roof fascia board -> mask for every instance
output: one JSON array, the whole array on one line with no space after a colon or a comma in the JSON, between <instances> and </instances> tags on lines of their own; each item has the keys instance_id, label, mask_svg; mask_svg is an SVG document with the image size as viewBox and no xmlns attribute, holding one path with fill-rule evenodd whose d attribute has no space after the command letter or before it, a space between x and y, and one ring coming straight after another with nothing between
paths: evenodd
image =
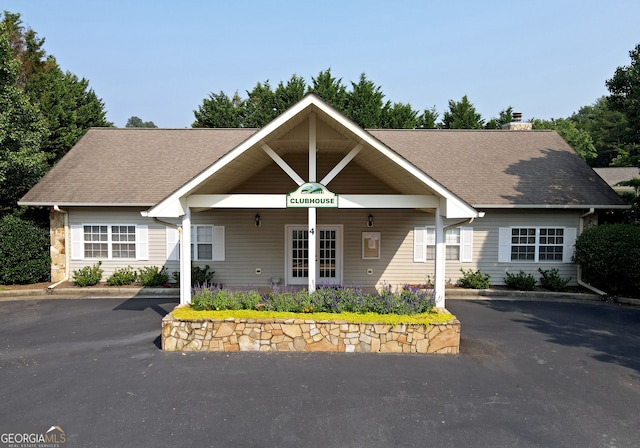
<instances>
[{"instance_id":1,"label":"roof fascia board","mask_svg":"<svg viewBox=\"0 0 640 448\"><path fill-rule=\"evenodd\" d=\"M558 204L560 205L548 204L477 204L473 206L477 209L564 209L577 210L594 208L597 209L627 209L631 207L631 205L592 205L586 204L582 205L564 204L566 205Z\"/></svg>"},{"instance_id":2,"label":"roof fascia board","mask_svg":"<svg viewBox=\"0 0 640 448\"><path fill-rule=\"evenodd\" d=\"M16 205L23 206L54 206L56 205L62 207L150 207L156 205L153 203L115 203L107 202L103 203L85 202L62 202L58 201L46 202L27 202L19 201Z\"/></svg>"}]
</instances>

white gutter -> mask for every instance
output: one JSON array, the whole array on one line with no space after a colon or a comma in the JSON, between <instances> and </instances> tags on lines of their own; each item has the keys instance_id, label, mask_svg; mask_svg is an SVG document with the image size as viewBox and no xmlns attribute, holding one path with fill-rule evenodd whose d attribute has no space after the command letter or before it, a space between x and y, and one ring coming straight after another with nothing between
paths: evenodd
<instances>
[{"instance_id":1,"label":"white gutter","mask_svg":"<svg viewBox=\"0 0 640 448\"><path fill-rule=\"evenodd\" d=\"M70 256L69 233L69 216L67 211L60 209L58 205L54 205L53 209L57 212L64 214L64 223L65 241L64 245L65 253L65 275L63 279L47 287L47 291L52 291L57 286L69 280L70 276Z\"/></svg>"},{"instance_id":2,"label":"white gutter","mask_svg":"<svg viewBox=\"0 0 640 448\"><path fill-rule=\"evenodd\" d=\"M598 289L587 283L582 280L582 270L581 265L578 264L577 277L577 283L582 286L592 291L601 296L605 296L608 294L603 291ZM584 227L584 218L595 213L595 208L591 207L588 212L580 216L579 231L579 235L583 233Z\"/></svg>"}]
</instances>

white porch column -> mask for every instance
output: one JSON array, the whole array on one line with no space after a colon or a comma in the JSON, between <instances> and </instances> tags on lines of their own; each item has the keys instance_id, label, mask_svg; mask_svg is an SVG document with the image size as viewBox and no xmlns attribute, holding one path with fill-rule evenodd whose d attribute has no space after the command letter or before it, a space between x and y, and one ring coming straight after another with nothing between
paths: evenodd
<instances>
[{"instance_id":1,"label":"white porch column","mask_svg":"<svg viewBox=\"0 0 640 448\"><path fill-rule=\"evenodd\" d=\"M187 206L185 215L182 216L182 228L180 246L180 304L187 304L191 303L191 215L190 208Z\"/></svg>"},{"instance_id":2,"label":"white porch column","mask_svg":"<svg viewBox=\"0 0 640 448\"><path fill-rule=\"evenodd\" d=\"M316 289L316 256L317 250L316 246L317 242L316 233L317 209L313 207L308 209L308 289L309 293L313 293ZM308 147L309 151L309 182L317 182L317 159L316 136L316 117L315 113L311 113L309 117L309 143Z\"/></svg>"},{"instance_id":3,"label":"white porch column","mask_svg":"<svg viewBox=\"0 0 640 448\"><path fill-rule=\"evenodd\" d=\"M435 250L435 275L434 284L435 306L445 308L445 247L444 222L443 218L440 214L440 209L438 208L435 213L435 241L436 245Z\"/></svg>"},{"instance_id":4,"label":"white porch column","mask_svg":"<svg viewBox=\"0 0 640 448\"><path fill-rule=\"evenodd\" d=\"M316 208L312 207L308 209L308 292L313 293L316 289L316 240Z\"/></svg>"}]
</instances>

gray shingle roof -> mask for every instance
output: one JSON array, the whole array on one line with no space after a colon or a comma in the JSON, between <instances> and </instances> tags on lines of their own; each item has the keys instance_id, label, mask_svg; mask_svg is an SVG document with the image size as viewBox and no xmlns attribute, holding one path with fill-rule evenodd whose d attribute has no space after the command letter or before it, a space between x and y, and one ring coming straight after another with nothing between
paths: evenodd
<instances>
[{"instance_id":1,"label":"gray shingle roof","mask_svg":"<svg viewBox=\"0 0 640 448\"><path fill-rule=\"evenodd\" d=\"M368 130L369 133L472 206L583 205L617 205L622 203L616 193L553 131L460 131L438 130ZM135 205L153 205L173 192L257 131L253 129L135 129L93 128L78 143L20 202L26 205L76 204Z\"/></svg>"},{"instance_id":2,"label":"gray shingle roof","mask_svg":"<svg viewBox=\"0 0 640 448\"><path fill-rule=\"evenodd\" d=\"M476 206L579 205L618 205L622 203L618 196L577 154L555 131L485 131L463 130L369 130L371 134L470 204Z\"/></svg>"},{"instance_id":3,"label":"gray shingle roof","mask_svg":"<svg viewBox=\"0 0 640 448\"><path fill-rule=\"evenodd\" d=\"M256 129L143 129L93 128L22 198L21 203L65 204L123 204L152 205L160 201L251 135L255 133Z\"/></svg>"}]
</instances>

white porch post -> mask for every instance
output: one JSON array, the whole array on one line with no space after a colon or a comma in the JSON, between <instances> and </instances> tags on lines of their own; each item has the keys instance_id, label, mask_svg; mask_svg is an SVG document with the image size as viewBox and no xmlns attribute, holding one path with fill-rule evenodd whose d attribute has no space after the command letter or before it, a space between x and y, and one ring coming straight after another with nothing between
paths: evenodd
<instances>
[{"instance_id":1,"label":"white porch post","mask_svg":"<svg viewBox=\"0 0 640 448\"><path fill-rule=\"evenodd\" d=\"M317 209L313 207L308 209L308 290L310 294L316 291L316 256L317 250L316 246L317 242L316 233ZM317 165L316 130L316 117L315 113L310 113L309 119L309 182L316 182L317 176Z\"/></svg>"},{"instance_id":2,"label":"white porch post","mask_svg":"<svg viewBox=\"0 0 640 448\"><path fill-rule=\"evenodd\" d=\"M435 241L436 245L435 250L435 275L434 284L435 306L445 308L445 256L444 223L443 217L440 214L440 209L438 208L435 213Z\"/></svg>"},{"instance_id":3,"label":"white porch post","mask_svg":"<svg viewBox=\"0 0 640 448\"><path fill-rule=\"evenodd\" d=\"M308 209L308 291L312 294L316 289L316 240L317 242L316 233L316 208L312 207Z\"/></svg>"},{"instance_id":4,"label":"white porch post","mask_svg":"<svg viewBox=\"0 0 640 448\"><path fill-rule=\"evenodd\" d=\"M191 301L191 215L190 208L186 207L186 212L182 217L182 228L180 246L180 304L189 304Z\"/></svg>"}]
</instances>

